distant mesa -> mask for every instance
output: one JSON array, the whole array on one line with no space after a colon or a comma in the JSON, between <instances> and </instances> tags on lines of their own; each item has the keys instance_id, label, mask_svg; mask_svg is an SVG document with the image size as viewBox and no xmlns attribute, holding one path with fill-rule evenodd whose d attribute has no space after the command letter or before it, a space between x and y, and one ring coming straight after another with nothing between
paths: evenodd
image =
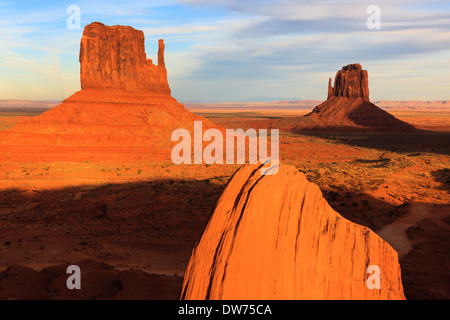
<instances>
[{"instance_id":1,"label":"distant mesa","mask_svg":"<svg viewBox=\"0 0 450 320\"><path fill-rule=\"evenodd\" d=\"M85 27L80 47L80 70L81 90L77 92L57 106L35 118L19 123L9 130L0 132L0 144L12 146L29 147L71 147L102 148L133 147L146 148L149 153L167 155L170 159L171 139L171 134L175 129L182 128L193 131L193 123L197 120L202 121L204 130L214 126L211 122L188 111L172 97L167 78L167 72L164 57L165 46L163 39L158 42L158 61L156 65L146 57L143 32L128 26L107 26L98 22L93 22ZM7 154L12 157L29 151L17 152L12 151ZM106 153L93 149L95 153L101 156ZM78 152L66 151L72 156ZM83 149L87 152L91 149Z\"/></svg>"},{"instance_id":2,"label":"distant mesa","mask_svg":"<svg viewBox=\"0 0 450 320\"><path fill-rule=\"evenodd\" d=\"M1 99L0 102L0 108L3 109L14 110L12 109L33 110L48 109L53 107L56 103L59 103L56 101L41 101L23 100Z\"/></svg>"},{"instance_id":3,"label":"distant mesa","mask_svg":"<svg viewBox=\"0 0 450 320\"><path fill-rule=\"evenodd\" d=\"M378 107L369 101L368 72L358 63L346 65L340 70L336 74L333 88L331 77L328 82L328 89L327 100L314 108L312 112L302 117L295 117L276 121L271 123L271 125L289 131L300 132L304 131L369 132L375 132L379 133L390 132L411 132L416 130L413 126L396 118L387 112Z\"/></svg>"},{"instance_id":4,"label":"distant mesa","mask_svg":"<svg viewBox=\"0 0 450 320\"><path fill-rule=\"evenodd\" d=\"M257 165L244 165L234 174L219 199L214 212L201 239L194 249L185 274L181 298L188 300L218 299L223 300L238 300L357 299L405 299L397 253L389 244L369 229L345 219L330 207L317 185L308 182L304 174L292 166L281 165L277 174L262 176ZM381 272L379 286L375 287L376 281L369 266L377 266Z\"/></svg>"}]
</instances>

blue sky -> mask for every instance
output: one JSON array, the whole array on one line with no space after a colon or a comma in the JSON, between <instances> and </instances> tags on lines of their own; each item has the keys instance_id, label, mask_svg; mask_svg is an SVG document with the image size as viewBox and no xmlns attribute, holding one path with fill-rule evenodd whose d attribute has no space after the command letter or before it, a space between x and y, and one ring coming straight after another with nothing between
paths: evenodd
<instances>
[{"instance_id":1,"label":"blue sky","mask_svg":"<svg viewBox=\"0 0 450 320\"><path fill-rule=\"evenodd\" d=\"M97 20L108 25L130 25L145 32L147 56L155 61L157 52L157 39L164 38L166 45L166 65L173 96L182 102L193 101L237 101L257 97L295 97L303 99L325 99L327 92L327 82L343 65L358 62L368 71L371 100L450 100L450 2L417 0L377 1L344 0L338 1L268 0L227 0L205 1L201 0L95 1L0 1L0 99L57 100L64 99L80 89L78 53L83 26ZM366 25L368 5L377 4L381 10L381 30L369 30ZM81 30L69 30L66 25L67 7L75 4L81 9Z\"/></svg>"}]
</instances>

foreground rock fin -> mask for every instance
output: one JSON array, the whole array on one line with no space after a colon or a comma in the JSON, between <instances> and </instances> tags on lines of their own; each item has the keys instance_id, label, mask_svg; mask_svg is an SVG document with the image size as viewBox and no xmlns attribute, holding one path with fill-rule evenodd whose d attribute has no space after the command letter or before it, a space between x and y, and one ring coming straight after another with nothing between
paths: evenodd
<instances>
[{"instance_id":1,"label":"foreground rock fin","mask_svg":"<svg viewBox=\"0 0 450 320\"><path fill-rule=\"evenodd\" d=\"M331 208L323 197L317 185L308 182L304 175L293 167L282 165L275 176L261 176L257 165L245 165L236 172L219 199L216 208L200 241L193 251L185 276L181 298L186 299L404 299L400 268L396 251L386 242L369 229L346 220ZM369 289L366 282L370 275L365 271L369 265L378 265L381 271L380 289Z\"/></svg>"}]
</instances>

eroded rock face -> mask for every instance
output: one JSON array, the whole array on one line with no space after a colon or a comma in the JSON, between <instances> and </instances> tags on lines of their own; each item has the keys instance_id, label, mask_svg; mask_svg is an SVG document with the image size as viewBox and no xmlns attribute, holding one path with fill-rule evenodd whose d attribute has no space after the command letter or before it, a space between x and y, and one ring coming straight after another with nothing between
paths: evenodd
<instances>
[{"instance_id":1,"label":"eroded rock face","mask_svg":"<svg viewBox=\"0 0 450 320\"><path fill-rule=\"evenodd\" d=\"M337 72L335 79L335 87L331 87L331 80L329 83L329 89L328 100L333 96L339 97L356 98L361 98L365 101L369 101L368 74L366 70L363 70L360 64L356 63L345 66ZM332 91L330 93L330 86Z\"/></svg>"},{"instance_id":2,"label":"eroded rock face","mask_svg":"<svg viewBox=\"0 0 450 320\"><path fill-rule=\"evenodd\" d=\"M281 129L286 131L299 132L318 132L341 133L396 133L417 132L416 128L409 124L396 118L369 101L368 76L367 71L362 69L360 63L347 65L337 72L333 88L331 77L328 82L327 100L317 106L309 113L304 116L273 120L268 121L266 127Z\"/></svg>"},{"instance_id":3,"label":"eroded rock face","mask_svg":"<svg viewBox=\"0 0 450 320\"><path fill-rule=\"evenodd\" d=\"M330 78L329 77L328 88L328 92L327 99L329 99L334 96L334 90L331 84L332 83L332 79Z\"/></svg>"},{"instance_id":4,"label":"eroded rock face","mask_svg":"<svg viewBox=\"0 0 450 320\"><path fill-rule=\"evenodd\" d=\"M347 65L337 72L335 79L334 88L330 77L328 84L327 100L314 108L312 112L299 119L292 119L280 120L277 124L279 127L296 132L307 131L353 132L375 132L379 133L392 132L412 132L416 130L413 126L396 118L369 101L368 74L366 70L363 70L360 63Z\"/></svg>"},{"instance_id":5,"label":"eroded rock face","mask_svg":"<svg viewBox=\"0 0 450 320\"><path fill-rule=\"evenodd\" d=\"M81 41L80 52L80 76L82 89L121 89L129 91L149 91L170 94L170 89L167 80L167 72L164 61L164 44L163 40L159 40L158 65L154 65L151 59L146 58L144 39L144 33L129 26L107 26L98 22L94 22L85 27Z\"/></svg>"},{"instance_id":6,"label":"eroded rock face","mask_svg":"<svg viewBox=\"0 0 450 320\"><path fill-rule=\"evenodd\" d=\"M97 21L85 27L81 43L80 54L81 72L80 76L82 90L75 93L57 106L39 116L17 124L12 128L0 132L0 147L6 152L0 152L0 157L19 159L14 155L23 155L47 161L73 159L90 155L96 156L109 155L107 150L120 150L118 154L128 154L138 159L152 157L169 160L174 143L171 140L172 131L181 128L193 131L194 121L202 121L204 130L217 126L208 120L192 113L170 95L164 59L164 41L159 39L158 65L154 65L151 60L146 58L143 32L128 26L115 26L109 27ZM127 151L123 148L137 148L142 151ZM90 152L80 152L80 147Z\"/></svg>"},{"instance_id":7,"label":"eroded rock face","mask_svg":"<svg viewBox=\"0 0 450 320\"><path fill-rule=\"evenodd\" d=\"M386 242L369 229L346 220L331 208L323 197L317 185L308 182L305 176L294 167L282 165L276 175L262 177L257 165L245 165L235 173L218 201L216 208L200 241L194 249L185 275L181 299L404 299L400 268L396 251ZM366 284L370 275L366 272L369 265L378 265L381 271L380 289L369 289Z\"/></svg>"}]
</instances>

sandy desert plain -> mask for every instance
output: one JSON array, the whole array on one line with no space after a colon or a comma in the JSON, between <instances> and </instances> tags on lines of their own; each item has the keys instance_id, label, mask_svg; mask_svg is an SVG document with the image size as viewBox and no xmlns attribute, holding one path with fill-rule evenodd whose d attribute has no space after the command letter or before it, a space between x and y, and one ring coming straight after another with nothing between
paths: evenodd
<instances>
[{"instance_id":1,"label":"sandy desert plain","mask_svg":"<svg viewBox=\"0 0 450 320\"><path fill-rule=\"evenodd\" d=\"M19 153L10 153L3 148L0 157L0 299L176 299L180 297L182 281L193 247L202 235L217 200L231 175L241 165L176 165L164 157L150 159L137 148L132 155L118 148L90 150L87 158L82 152L63 161L36 153L31 148ZM415 126L421 132L410 134L341 134L280 132L280 162L294 166L305 174L309 181L316 183L331 206L345 218L370 228L393 246L398 253L404 290L407 299L450 299L450 191L450 110L445 105L430 106L425 103L388 103L382 106L396 117ZM224 128L255 128L275 119L286 119L308 113L318 102L294 102L185 104L189 110L203 116ZM0 112L0 129L12 128L18 122L35 117L47 109L21 108L2 108ZM66 267L74 262L84 270L82 293L65 289Z\"/></svg>"}]
</instances>

